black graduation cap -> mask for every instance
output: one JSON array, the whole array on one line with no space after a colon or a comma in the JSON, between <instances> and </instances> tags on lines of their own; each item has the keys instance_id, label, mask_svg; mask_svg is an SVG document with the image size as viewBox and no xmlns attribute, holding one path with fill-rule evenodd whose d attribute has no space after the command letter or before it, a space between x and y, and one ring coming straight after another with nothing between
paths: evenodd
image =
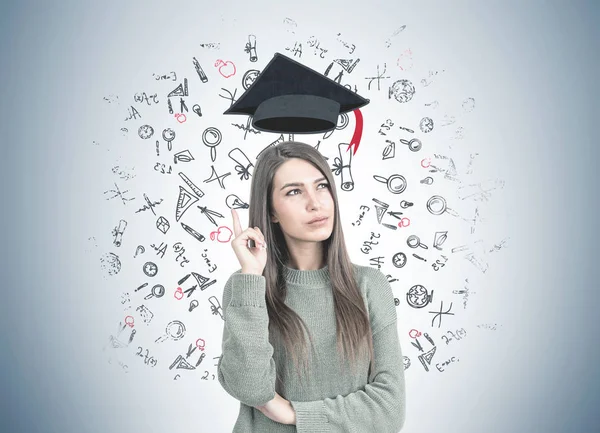
<instances>
[{"instance_id":1,"label":"black graduation cap","mask_svg":"<svg viewBox=\"0 0 600 433\"><path fill-rule=\"evenodd\" d=\"M314 70L280 53L275 53L275 55L251 85L224 114L246 114L252 116L252 125L255 129L268 132L306 134L330 131L336 127L339 115L353 110L356 118L355 132L349 146L356 145L354 152L355 154L362 134L362 114L358 108L367 105L370 101Z\"/></svg>"}]
</instances>

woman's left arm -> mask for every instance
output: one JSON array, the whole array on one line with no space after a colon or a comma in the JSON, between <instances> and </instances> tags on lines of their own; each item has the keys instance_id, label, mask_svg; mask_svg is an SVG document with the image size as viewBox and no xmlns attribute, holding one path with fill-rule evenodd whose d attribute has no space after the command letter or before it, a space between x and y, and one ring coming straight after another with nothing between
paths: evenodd
<instances>
[{"instance_id":1,"label":"woman's left arm","mask_svg":"<svg viewBox=\"0 0 600 433\"><path fill-rule=\"evenodd\" d=\"M373 337L375 356L376 360L373 372L373 381L364 386L364 390L357 391L344 396L340 395L322 400L306 401L294 401L290 402L295 411L295 424L298 433L329 432L331 426L335 426L338 431L375 431L379 433L398 433L402 428L405 421L405 383L403 358L400 346L396 321L376 333Z\"/></svg>"}]
</instances>

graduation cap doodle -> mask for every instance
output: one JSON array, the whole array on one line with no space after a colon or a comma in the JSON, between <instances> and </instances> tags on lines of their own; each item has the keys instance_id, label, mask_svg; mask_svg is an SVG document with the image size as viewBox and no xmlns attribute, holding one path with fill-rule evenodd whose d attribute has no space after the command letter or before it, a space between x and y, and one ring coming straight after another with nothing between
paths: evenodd
<instances>
[{"instance_id":1,"label":"graduation cap doodle","mask_svg":"<svg viewBox=\"0 0 600 433\"><path fill-rule=\"evenodd\" d=\"M353 155L357 150L362 136L363 118L359 108L371 102L322 74L282 54L277 52L252 84L224 114L246 114L252 116L252 125L255 129L268 132L305 134L327 132L336 128L339 115L352 111L354 112L356 121L355 131L348 149L354 146Z\"/></svg>"}]
</instances>

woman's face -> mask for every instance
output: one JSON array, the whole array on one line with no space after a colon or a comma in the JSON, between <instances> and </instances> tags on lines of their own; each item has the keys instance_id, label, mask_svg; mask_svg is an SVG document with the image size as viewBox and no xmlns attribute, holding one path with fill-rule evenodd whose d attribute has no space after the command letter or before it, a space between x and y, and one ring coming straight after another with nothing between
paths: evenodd
<instances>
[{"instance_id":1,"label":"woman's face","mask_svg":"<svg viewBox=\"0 0 600 433\"><path fill-rule=\"evenodd\" d=\"M331 192L329 183L320 171L310 163L300 158L290 158L279 167L274 176L272 201L273 205L272 221L278 223L287 240L310 241L322 241L329 238L333 229L335 209L334 202ZM328 217L324 223L308 223L316 217Z\"/></svg>"}]
</instances>

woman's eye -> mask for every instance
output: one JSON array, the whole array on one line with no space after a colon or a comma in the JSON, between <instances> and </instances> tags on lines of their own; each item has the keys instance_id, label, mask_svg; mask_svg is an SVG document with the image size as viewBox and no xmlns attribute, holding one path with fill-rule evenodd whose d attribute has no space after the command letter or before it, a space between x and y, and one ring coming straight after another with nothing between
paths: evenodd
<instances>
[{"instance_id":1,"label":"woman's eye","mask_svg":"<svg viewBox=\"0 0 600 433\"><path fill-rule=\"evenodd\" d=\"M301 191L298 189L292 189L294 190L290 190L286 195L297 195L295 194L289 194L295 191ZM322 183L320 184L319 185L319 186L324 185L327 187L330 185L327 183Z\"/></svg>"}]
</instances>

